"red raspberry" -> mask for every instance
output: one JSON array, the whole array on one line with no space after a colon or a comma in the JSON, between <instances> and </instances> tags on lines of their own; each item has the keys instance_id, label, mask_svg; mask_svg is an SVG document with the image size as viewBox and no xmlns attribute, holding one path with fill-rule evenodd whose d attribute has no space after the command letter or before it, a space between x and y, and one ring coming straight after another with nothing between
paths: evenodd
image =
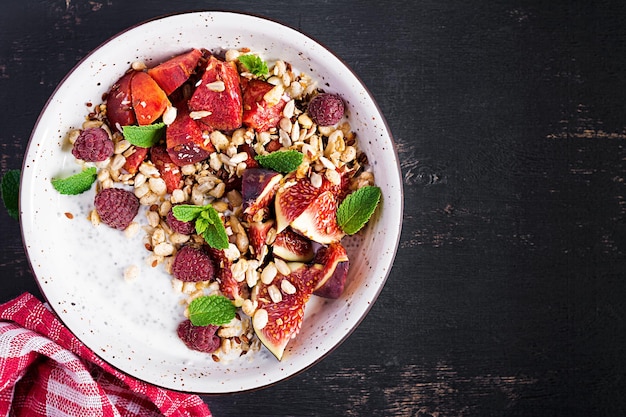
<instances>
[{"instance_id":1,"label":"red raspberry","mask_svg":"<svg viewBox=\"0 0 626 417\"><path fill-rule=\"evenodd\" d=\"M307 111L310 116L315 123L321 126L328 126L333 125L339 122L343 116L345 111L344 101L337 95L326 93L322 93L314 97L309 103Z\"/></svg>"},{"instance_id":2,"label":"red raspberry","mask_svg":"<svg viewBox=\"0 0 626 417\"><path fill-rule=\"evenodd\" d=\"M187 222L179 220L175 217L171 209L166 216L166 222L168 225L174 232L185 235L190 235L195 232L195 222L191 221Z\"/></svg>"},{"instance_id":3,"label":"red raspberry","mask_svg":"<svg viewBox=\"0 0 626 417\"><path fill-rule=\"evenodd\" d=\"M178 325L177 332L178 336L185 344L190 349L209 353L213 352L219 348L222 342L216 333L219 327L214 325L202 326L194 326L190 320L185 320Z\"/></svg>"},{"instance_id":4,"label":"red raspberry","mask_svg":"<svg viewBox=\"0 0 626 417\"><path fill-rule=\"evenodd\" d=\"M118 188L109 188L101 190L96 196L94 200L95 208L102 222L113 228L121 230L125 230L138 213L139 205L139 201L135 195L129 191Z\"/></svg>"},{"instance_id":5,"label":"red raspberry","mask_svg":"<svg viewBox=\"0 0 626 417\"><path fill-rule=\"evenodd\" d=\"M206 281L214 278L214 266L211 258L205 251L189 246L185 246L178 251L171 266L172 275L176 278L182 281L189 282Z\"/></svg>"},{"instance_id":6,"label":"red raspberry","mask_svg":"<svg viewBox=\"0 0 626 417\"><path fill-rule=\"evenodd\" d=\"M87 128L80 133L73 146L72 153L76 158L89 162L97 162L105 160L114 154L114 145L107 132L101 128Z\"/></svg>"}]
</instances>

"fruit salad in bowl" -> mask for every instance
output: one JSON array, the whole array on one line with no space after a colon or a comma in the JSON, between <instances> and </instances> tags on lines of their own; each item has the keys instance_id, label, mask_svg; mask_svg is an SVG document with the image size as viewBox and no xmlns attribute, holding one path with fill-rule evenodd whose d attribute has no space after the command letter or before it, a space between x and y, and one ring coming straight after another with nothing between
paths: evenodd
<instances>
[{"instance_id":1,"label":"fruit salad in bowl","mask_svg":"<svg viewBox=\"0 0 626 417\"><path fill-rule=\"evenodd\" d=\"M318 43L282 25L253 16L221 12L201 12L171 16L147 22L112 39L92 53L68 75L42 113L31 140L21 188L45 190L45 206L30 193L22 197L22 208L39 216L24 216L23 228L29 256L44 295L69 328L104 359L135 376L166 387L203 393L240 391L270 384L308 367L338 345L362 319L380 291L393 261L400 231L402 206L398 164L388 128L369 94L351 71ZM178 37L176 43L163 47L164 30ZM70 236L64 249L52 242L57 235ZM52 260L67 252L69 261L61 266ZM43 235L33 231L42 227L41 212L46 217ZM58 140L49 141L50 128L57 132ZM285 31L294 37L291 44L284 40Z\"/></svg>"}]
</instances>

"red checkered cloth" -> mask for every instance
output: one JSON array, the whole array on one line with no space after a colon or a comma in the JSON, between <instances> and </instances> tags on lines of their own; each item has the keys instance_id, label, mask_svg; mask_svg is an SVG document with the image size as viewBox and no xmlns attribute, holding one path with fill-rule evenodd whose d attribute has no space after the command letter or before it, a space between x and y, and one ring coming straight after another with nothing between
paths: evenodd
<instances>
[{"instance_id":1,"label":"red checkered cloth","mask_svg":"<svg viewBox=\"0 0 626 417\"><path fill-rule=\"evenodd\" d=\"M137 380L117 370L98 357L75 337L46 306L31 294L26 293L0 306L0 330L0 417L43 416L84 417L91 416L133 416L211 417L211 413L199 396L171 391Z\"/></svg>"}]
</instances>

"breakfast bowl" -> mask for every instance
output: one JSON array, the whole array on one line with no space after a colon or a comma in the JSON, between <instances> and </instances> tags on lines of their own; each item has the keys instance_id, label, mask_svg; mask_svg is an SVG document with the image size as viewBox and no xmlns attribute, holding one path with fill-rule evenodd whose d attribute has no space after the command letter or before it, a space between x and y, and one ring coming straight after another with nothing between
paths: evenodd
<instances>
[{"instance_id":1,"label":"breakfast bowl","mask_svg":"<svg viewBox=\"0 0 626 417\"><path fill-rule=\"evenodd\" d=\"M20 188L20 214L25 249L41 292L54 312L83 343L110 365L138 379L173 390L203 394L216 394L246 391L268 386L298 373L317 363L345 340L366 316L382 289L393 265L402 227L403 201L401 175L396 149L388 126L371 94L353 71L334 54L307 35L275 21L247 14L218 11L202 11L170 15L142 23L114 36L82 59L60 83L44 107L34 127L24 160ZM181 306L188 294L176 289L169 271L147 248L146 231L153 227L148 220L150 208L145 208L136 216L135 234L98 224L94 215L94 198L98 185L76 195L62 194L53 184L53 180L70 177L86 167L72 153L68 135L84 126L87 115L93 114L112 87L130 68L140 63L150 68L194 48L205 49L219 55L229 51L255 54L268 63L283 62L297 74L305 74L324 92L340 96L345 104L344 123L348 124L366 161L360 167L371 174L381 193L378 205L364 228L340 240L350 260L344 291L334 299L312 295L306 303L301 328L277 358L264 344L256 343L257 349L221 357L189 348L176 333L187 311Z\"/></svg>"}]
</instances>

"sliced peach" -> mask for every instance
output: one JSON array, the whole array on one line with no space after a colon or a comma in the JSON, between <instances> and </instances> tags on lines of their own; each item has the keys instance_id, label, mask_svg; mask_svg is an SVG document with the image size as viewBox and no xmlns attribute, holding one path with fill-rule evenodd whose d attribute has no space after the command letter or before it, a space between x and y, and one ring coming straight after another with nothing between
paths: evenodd
<instances>
[{"instance_id":1,"label":"sliced peach","mask_svg":"<svg viewBox=\"0 0 626 417\"><path fill-rule=\"evenodd\" d=\"M178 55L148 70L148 74L152 77L168 96L188 80L195 69L202 54L201 50L193 49L191 51Z\"/></svg>"},{"instance_id":2,"label":"sliced peach","mask_svg":"<svg viewBox=\"0 0 626 417\"><path fill-rule=\"evenodd\" d=\"M130 86L132 105L137 121L138 125L149 125L157 121L161 116L167 107L171 105L169 100L166 94L163 90L150 75L145 72L136 72L130 82Z\"/></svg>"},{"instance_id":3,"label":"sliced peach","mask_svg":"<svg viewBox=\"0 0 626 417\"><path fill-rule=\"evenodd\" d=\"M136 123L135 114L132 107L131 92L131 80L137 71L131 71L126 73L117 81L113 85L107 95L107 111L106 115L109 122L109 126L121 132L123 126L132 125Z\"/></svg>"}]
</instances>

